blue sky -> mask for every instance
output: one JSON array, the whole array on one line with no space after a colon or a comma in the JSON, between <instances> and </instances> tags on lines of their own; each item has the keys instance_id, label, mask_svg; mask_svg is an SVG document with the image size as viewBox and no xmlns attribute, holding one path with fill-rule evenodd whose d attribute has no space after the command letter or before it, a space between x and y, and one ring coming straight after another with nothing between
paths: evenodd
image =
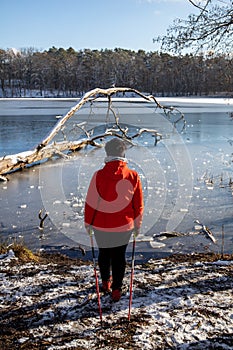
<instances>
[{"instance_id":1,"label":"blue sky","mask_svg":"<svg viewBox=\"0 0 233 350\"><path fill-rule=\"evenodd\" d=\"M152 42L155 36L165 34L168 27L172 23L175 18L186 18L188 14L195 12L195 8L190 4L188 0L0 0L0 9L1 13L0 28L0 49L14 48L18 49L27 48L35 48L39 50L46 50L53 46L67 48L72 47L76 50L80 50L85 48L94 49L107 49L121 48L135 50L155 51L159 48Z\"/></svg>"}]
</instances>

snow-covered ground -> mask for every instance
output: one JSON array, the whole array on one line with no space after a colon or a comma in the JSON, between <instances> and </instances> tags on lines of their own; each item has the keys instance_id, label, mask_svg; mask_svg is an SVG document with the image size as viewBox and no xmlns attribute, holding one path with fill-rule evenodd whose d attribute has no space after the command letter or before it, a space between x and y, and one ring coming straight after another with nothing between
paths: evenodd
<instances>
[{"instance_id":1,"label":"snow-covered ground","mask_svg":"<svg viewBox=\"0 0 233 350\"><path fill-rule=\"evenodd\" d=\"M127 265L125 280L124 293L121 300L112 304L110 295L101 295L103 322L101 326L95 289L95 282L92 262L86 262L79 260L72 260L54 255L39 262L20 263L15 257L13 251L0 256L0 274L1 278L0 301L0 313L1 331L0 349L7 349L110 349L124 350L133 349L233 349L233 261L231 256L220 259L212 254L202 255L173 256L167 259L151 260L144 264L135 265L134 290L130 324L128 322L130 264Z\"/></svg>"}]
</instances>

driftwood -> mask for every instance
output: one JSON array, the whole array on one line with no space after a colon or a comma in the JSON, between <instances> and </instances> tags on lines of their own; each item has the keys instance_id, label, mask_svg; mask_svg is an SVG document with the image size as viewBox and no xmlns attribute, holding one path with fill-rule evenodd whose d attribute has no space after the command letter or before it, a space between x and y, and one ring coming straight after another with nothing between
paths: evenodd
<instances>
[{"instance_id":1,"label":"driftwood","mask_svg":"<svg viewBox=\"0 0 233 350\"><path fill-rule=\"evenodd\" d=\"M47 137L40 142L35 149L28 151L19 153L14 155L10 155L0 158L0 173L1 177L0 180L4 181L7 179L2 175L21 169L30 165L34 165L43 160L48 159L56 155L60 157L62 156L67 157L67 155L62 152L73 151L77 151L88 145L99 146L96 140L112 135L129 140L129 141L136 137L140 136L143 132L149 132L155 136L155 145L159 139L163 136L155 130L142 128L137 134L129 137L125 131L120 127L119 118L112 107L112 95L119 93L127 93L129 92L134 93L144 99L145 101L155 103L157 108L162 109L169 119L174 110L179 113L179 116L174 123L174 127L179 121L183 121L183 129L185 126L185 120L183 114L179 111L172 107L164 107L156 100L154 96L147 96L136 90L131 88L119 88L101 89L97 88L86 93L80 101L62 118L58 122ZM109 112L113 113L116 125L121 132L117 134L116 130L108 130L103 134L92 137L84 129L82 126L80 126L86 135L86 138L76 141L65 140L61 142L52 142L53 139L62 128L64 124L85 104L96 100L100 97L107 97Z\"/></svg>"},{"instance_id":2,"label":"driftwood","mask_svg":"<svg viewBox=\"0 0 233 350\"><path fill-rule=\"evenodd\" d=\"M163 239L169 238L180 237L188 235L187 233L183 233L174 231L169 232L167 231L165 232L161 232L158 234L154 235L154 237L159 238L165 238Z\"/></svg>"},{"instance_id":3,"label":"driftwood","mask_svg":"<svg viewBox=\"0 0 233 350\"><path fill-rule=\"evenodd\" d=\"M213 234L208 227L203 224L198 220L193 221L198 225L197 227L197 229L199 225L200 226L199 231L200 229L200 233L204 234L206 238L211 240L215 245L216 243L216 239L213 235Z\"/></svg>"},{"instance_id":4,"label":"driftwood","mask_svg":"<svg viewBox=\"0 0 233 350\"><path fill-rule=\"evenodd\" d=\"M199 234L204 234L205 237L210 240L215 244L217 243L216 239L213 234L207 226L203 224L198 220L195 220L194 223L196 223L195 230L198 232L193 232L185 233L173 231L169 232L168 231L164 232L160 232L159 234L155 234L153 237L155 238L164 239L170 238L181 237Z\"/></svg>"}]
</instances>

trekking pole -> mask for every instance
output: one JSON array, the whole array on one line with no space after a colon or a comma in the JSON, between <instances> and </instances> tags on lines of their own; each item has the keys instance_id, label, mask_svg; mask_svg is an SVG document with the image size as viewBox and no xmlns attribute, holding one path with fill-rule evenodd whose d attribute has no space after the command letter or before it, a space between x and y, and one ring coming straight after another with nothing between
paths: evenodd
<instances>
[{"instance_id":1,"label":"trekking pole","mask_svg":"<svg viewBox=\"0 0 233 350\"><path fill-rule=\"evenodd\" d=\"M130 285L130 290L129 301L128 318L128 322L130 322L131 314L132 299L133 293L133 286L134 270L135 254L136 238L135 232L134 234L133 244L132 251L132 255L131 268Z\"/></svg>"},{"instance_id":2,"label":"trekking pole","mask_svg":"<svg viewBox=\"0 0 233 350\"><path fill-rule=\"evenodd\" d=\"M94 248L94 244L93 237L94 233L90 228L90 233L89 231L90 236L92 252L93 263L94 267L94 272L96 288L98 302L99 314L101 325L102 327L102 312L100 296L99 285L97 272L96 263Z\"/></svg>"}]
</instances>

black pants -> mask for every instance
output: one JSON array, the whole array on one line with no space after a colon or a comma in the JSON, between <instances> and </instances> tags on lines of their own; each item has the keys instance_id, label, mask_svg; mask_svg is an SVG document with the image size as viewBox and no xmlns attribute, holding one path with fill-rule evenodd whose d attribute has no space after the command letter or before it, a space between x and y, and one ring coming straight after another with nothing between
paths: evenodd
<instances>
[{"instance_id":1,"label":"black pants","mask_svg":"<svg viewBox=\"0 0 233 350\"><path fill-rule=\"evenodd\" d=\"M112 290L117 289L121 289L124 276L125 272L126 262L125 256L126 250L132 231L120 232L106 232L95 230L95 237L99 250L98 262L102 281L106 281L109 280L112 271L112 279L113 281L112 286Z\"/></svg>"},{"instance_id":2,"label":"black pants","mask_svg":"<svg viewBox=\"0 0 233 350\"><path fill-rule=\"evenodd\" d=\"M112 286L112 290L117 289L121 289L124 276L125 272L126 262L125 256L127 245L128 244L125 245L116 247L108 248L99 248L99 253L98 260L100 271L102 281L106 281L109 280L111 273L111 268L112 270L112 277L113 281Z\"/></svg>"}]
</instances>

